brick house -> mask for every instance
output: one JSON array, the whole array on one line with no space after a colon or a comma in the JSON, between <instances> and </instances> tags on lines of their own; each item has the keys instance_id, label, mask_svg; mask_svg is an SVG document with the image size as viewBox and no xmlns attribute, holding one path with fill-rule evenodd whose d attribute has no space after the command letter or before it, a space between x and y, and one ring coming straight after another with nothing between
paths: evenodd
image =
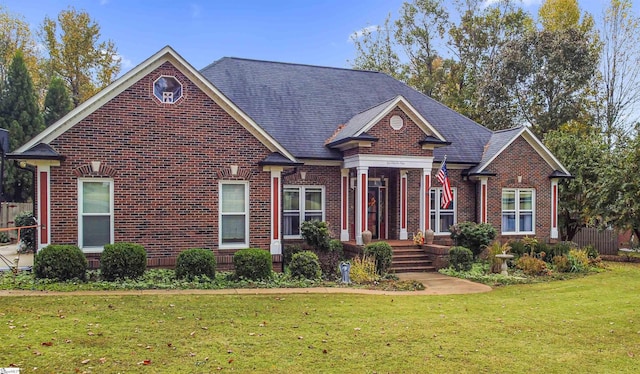
<instances>
[{"instance_id":1,"label":"brick house","mask_svg":"<svg viewBox=\"0 0 640 374\"><path fill-rule=\"evenodd\" d=\"M171 48L165 47L8 156L34 169L36 192L36 215L41 226L37 235L39 249L49 244L77 243L89 256L98 257L104 243L135 242L146 246L150 265L171 265L180 251L193 247L213 249L221 264L228 264L234 250L256 246L270 251L278 264L284 242L300 238L300 222L311 219L327 220L336 238L361 244L363 231L370 230L374 239L407 240L418 230L432 229L440 241L446 244L450 224L465 221L488 222L495 226L503 238L533 236L549 241L558 238L557 205L558 180L571 175L526 127L493 132L383 73L231 58L224 58L198 71ZM453 193L453 203L443 210L439 203L442 189L435 176L445 156Z\"/></svg>"}]
</instances>

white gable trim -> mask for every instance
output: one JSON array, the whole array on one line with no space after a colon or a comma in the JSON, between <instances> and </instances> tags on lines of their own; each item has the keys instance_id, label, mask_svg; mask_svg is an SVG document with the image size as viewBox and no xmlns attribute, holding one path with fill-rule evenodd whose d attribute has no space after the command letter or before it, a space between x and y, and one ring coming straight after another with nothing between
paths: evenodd
<instances>
[{"instance_id":1,"label":"white gable trim","mask_svg":"<svg viewBox=\"0 0 640 374\"><path fill-rule=\"evenodd\" d=\"M419 127L428 135L432 135L442 141L446 141L446 139L402 96L400 95L388 103L384 109L379 112L376 116L359 130L355 135L356 137L369 130L376 124L379 122L397 106L405 112L416 124Z\"/></svg>"},{"instance_id":2,"label":"white gable trim","mask_svg":"<svg viewBox=\"0 0 640 374\"><path fill-rule=\"evenodd\" d=\"M517 134L512 137L510 141L506 144L479 168L476 172L482 172L506 149L519 137L522 136L524 140L528 142L541 157L555 170L559 170L570 176L569 172L560 162L542 143L533 133L528 127L523 126Z\"/></svg>"},{"instance_id":3,"label":"white gable trim","mask_svg":"<svg viewBox=\"0 0 640 374\"><path fill-rule=\"evenodd\" d=\"M167 46L134 68L73 110L16 150L14 153L23 153L39 143L48 144L115 97L166 62L170 62L185 75L216 103L266 146L271 152L279 152L294 162L296 158L289 152L239 108L234 104L175 51L169 46Z\"/></svg>"}]
</instances>

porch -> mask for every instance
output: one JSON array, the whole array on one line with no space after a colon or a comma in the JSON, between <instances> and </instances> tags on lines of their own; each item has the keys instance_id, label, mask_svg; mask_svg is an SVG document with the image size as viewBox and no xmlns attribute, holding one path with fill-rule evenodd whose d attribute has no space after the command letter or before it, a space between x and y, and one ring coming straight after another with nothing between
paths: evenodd
<instances>
[{"instance_id":1,"label":"porch","mask_svg":"<svg viewBox=\"0 0 640 374\"><path fill-rule=\"evenodd\" d=\"M392 247L393 255L390 273L429 272L435 272L441 268L447 267L449 262L448 255L450 246L439 244L425 244L420 247L414 244L413 240L384 240ZM352 258L361 255L364 246L357 244L355 240L343 242L344 253L348 258Z\"/></svg>"}]
</instances>

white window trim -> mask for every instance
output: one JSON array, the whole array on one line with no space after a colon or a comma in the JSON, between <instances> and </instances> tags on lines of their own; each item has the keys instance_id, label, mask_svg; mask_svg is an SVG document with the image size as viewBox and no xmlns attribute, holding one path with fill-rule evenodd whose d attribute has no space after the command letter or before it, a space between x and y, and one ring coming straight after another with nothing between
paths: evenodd
<instances>
[{"instance_id":1,"label":"white window trim","mask_svg":"<svg viewBox=\"0 0 640 374\"><path fill-rule=\"evenodd\" d=\"M78 205L77 209L78 215L78 245L84 253L102 253L105 247L87 247L81 246L83 242L83 217L84 215L82 211L83 203L83 186L84 182L102 182L100 183L108 182L110 186L110 244L114 243L114 190L114 180L110 178L78 178L78 187L77 191L78 195ZM93 214L102 216L107 214Z\"/></svg>"},{"instance_id":2,"label":"white window trim","mask_svg":"<svg viewBox=\"0 0 640 374\"><path fill-rule=\"evenodd\" d=\"M428 219L431 220L431 213L435 212L436 216L435 225L438 225L439 221L438 217L439 217L441 209L441 203L440 205L442 191L442 187L431 187L429 193L429 199L432 191L436 191L436 200L434 206L430 206L430 210ZM453 202L453 224L457 224L457 188L452 186ZM436 231L434 227L431 227L431 230L433 230L435 235L450 235L450 231L441 231L439 227Z\"/></svg>"},{"instance_id":3,"label":"white window trim","mask_svg":"<svg viewBox=\"0 0 640 374\"><path fill-rule=\"evenodd\" d=\"M218 186L218 202L219 200L218 209L218 245L219 249L242 249L249 248L250 239L249 234L250 230L249 229L250 204L249 199L249 181L226 181L219 181ZM222 184L241 184L245 186L245 235L245 243L222 244L222 219L223 215L222 210ZM238 212L233 214L239 214Z\"/></svg>"},{"instance_id":4,"label":"white window trim","mask_svg":"<svg viewBox=\"0 0 640 374\"><path fill-rule=\"evenodd\" d=\"M536 190L532 188L503 188L500 201L501 207L500 222L502 235L535 235L536 219ZM504 195L506 191L515 191L515 219L516 231L505 231L502 223L503 219L504 211L502 207L502 202ZM532 210L531 208L532 216L532 231L521 231L519 226L520 224L520 192L526 192L531 192L532 196Z\"/></svg>"},{"instance_id":5,"label":"white window trim","mask_svg":"<svg viewBox=\"0 0 640 374\"><path fill-rule=\"evenodd\" d=\"M299 193L299 200L300 224L304 223L305 211L304 207L305 197L305 189L309 188L312 189L320 189L321 193L322 205L322 216L321 220L325 222L326 210L326 203L325 186L313 185L283 185L284 190L289 189L298 189ZM287 235L283 233L283 239L302 239L302 235ZM283 206L282 213L282 220L284 225L284 216L285 210ZM283 201L284 199L284 191L283 193Z\"/></svg>"}]
</instances>

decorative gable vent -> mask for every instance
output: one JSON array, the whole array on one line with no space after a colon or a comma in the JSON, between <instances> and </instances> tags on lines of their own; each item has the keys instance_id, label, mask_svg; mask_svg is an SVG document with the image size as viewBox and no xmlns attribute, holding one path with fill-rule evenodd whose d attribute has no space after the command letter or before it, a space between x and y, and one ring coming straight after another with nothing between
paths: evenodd
<instances>
[{"instance_id":1,"label":"decorative gable vent","mask_svg":"<svg viewBox=\"0 0 640 374\"><path fill-rule=\"evenodd\" d=\"M391 128L395 130L401 130L404 124L404 121L402 117L398 115L393 115L390 119L390 124Z\"/></svg>"},{"instance_id":2,"label":"decorative gable vent","mask_svg":"<svg viewBox=\"0 0 640 374\"><path fill-rule=\"evenodd\" d=\"M154 81L153 88L153 92L155 97L163 103L172 104L178 101L182 97L182 93L183 89L182 85L175 77L171 76L162 76Z\"/></svg>"}]
</instances>

